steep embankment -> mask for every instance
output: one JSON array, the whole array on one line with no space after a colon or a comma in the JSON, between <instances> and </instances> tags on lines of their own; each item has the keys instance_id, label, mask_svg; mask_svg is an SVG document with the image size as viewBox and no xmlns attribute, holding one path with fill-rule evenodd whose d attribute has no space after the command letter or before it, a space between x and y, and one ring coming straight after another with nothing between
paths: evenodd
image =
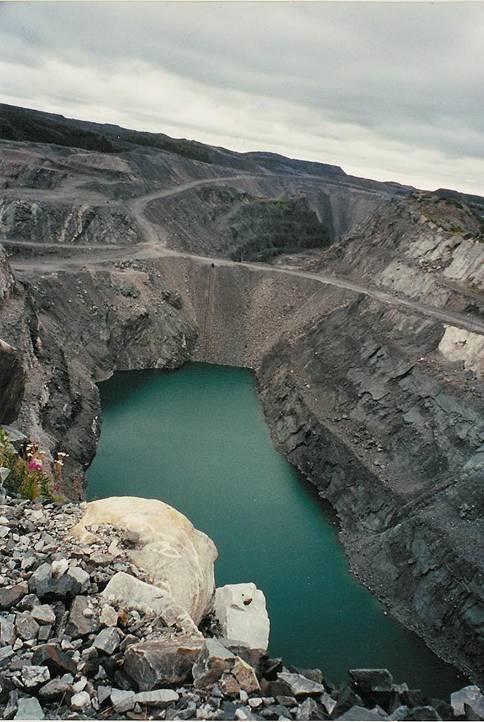
<instances>
[{"instance_id":1,"label":"steep embankment","mask_svg":"<svg viewBox=\"0 0 484 722\"><path fill-rule=\"evenodd\" d=\"M416 194L412 197L383 202L375 213L356 227L318 259L310 264L311 270L330 270L375 285L384 287L394 293L425 300L430 304L470 310L476 313L484 313L484 264L483 221L478 211L473 210L459 199L443 199L433 194Z\"/></svg>"},{"instance_id":2,"label":"steep embankment","mask_svg":"<svg viewBox=\"0 0 484 722\"><path fill-rule=\"evenodd\" d=\"M483 561L474 541L484 533L481 486L484 467L484 387L473 374L447 362L437 350L444 330L441 325L414 315L383 307L370 300L359 300L322 316L289 340L281 340L265 357L258 371L261 396L276 445L332 502L342 522L344 542L354 570L379 597L387 601L393 613L408 626L417 630L436 651L482 682L484 678L482 632L484 622Z\"/></svg>"},{"instance_id":3,"label":"steep embankment","mask_svg":"<svg viewBox=\"0 0 484 722\"><path fill-rule=\"evenodd\" d=\"M93 458L99 433L101 410L96 382L108 376L115 370L142 368L173 368L189 359L196 336L195 325L182 314L180 297L162 284L156 272L137 272L130 269L105 271L82 271L71 273L23 274L21 282L17 281L17 293L4 301L0 316L0 338L18 349L27 378L24 398L17 425L51 451L62 449L70 454L66 469L67 478L82 477L82 470Z\"/></svg>"},{"instance_id":4,"label":"steep embankment","mask_svg":"<svg viewBox=\"0 0 484 722\"><path fill-rule=\"evenodd\" d=\"M8 423L17 418L23 396L25 379L21 358L16 349L0 338L0 423ZM14 292L14 278L3 250L0 246L0 312Z\"/></svg>"}]
</instances>

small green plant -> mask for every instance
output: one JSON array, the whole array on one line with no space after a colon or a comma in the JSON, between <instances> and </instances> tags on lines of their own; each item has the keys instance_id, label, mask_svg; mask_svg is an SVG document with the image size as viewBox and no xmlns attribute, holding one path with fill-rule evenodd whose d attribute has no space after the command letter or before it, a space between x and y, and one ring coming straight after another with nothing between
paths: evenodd
<instances>
[{"instance_id":1,"label":"small green plant","mask_svg":"<svg viewBox=\"0 0 484 722\"><path fill-rule=\"evenodd\" d=\"M58 452L51 466L46 459L46 453L40 449L36 442L24 443L18 453L11 443L7 433L0 428L0 466L7 468L10 472L5 481L5 487L8 492L15 494L19 494L26 499L33 500L40 497L51 500L61 497L60 490L63 484L62 471L64 460L67 455L63 452Z\"/></svg>"}]
</instances>

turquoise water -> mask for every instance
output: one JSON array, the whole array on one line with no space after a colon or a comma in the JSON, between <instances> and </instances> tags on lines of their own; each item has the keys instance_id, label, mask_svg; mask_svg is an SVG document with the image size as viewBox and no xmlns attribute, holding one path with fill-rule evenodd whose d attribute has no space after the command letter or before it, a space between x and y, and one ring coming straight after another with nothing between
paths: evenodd
<instances>
[{"instance_id":1,"label":"turquoise water","mask_svg":"<svg viewBox=\"0 0 484 722\"><path fill-rule=\"evenodd\" d=\"M88 473L90 499L119 495L154 497L173 505L215 541L220 554L215 566L217 585L253 580L266 594L271 624L270 653L296 666L321 668L329 679L337 682L345 680L348 667L388 667L397 682L405 681L435 696L444 696L463 685L453 668L443 663L414 635L387 616L372 595L350 576L332 512L320 501L314 489L273 448L251 372L243 369L192 363L174 372L153 371L119 372L100 386L104 418L98 452Z\"/></svg>"}]
</instances>

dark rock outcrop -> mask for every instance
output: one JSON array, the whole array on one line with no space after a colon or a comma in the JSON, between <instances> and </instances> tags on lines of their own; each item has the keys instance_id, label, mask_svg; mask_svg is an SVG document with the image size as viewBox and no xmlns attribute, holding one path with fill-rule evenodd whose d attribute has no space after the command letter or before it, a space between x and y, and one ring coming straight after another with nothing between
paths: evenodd
<instances>
[{"instance_id":1,"label":"dark rock outcrop","mask_svg":"<svg viewBox=\"0 0 484 722\"><path fill-rule=\"evenodd\" d=\"M26 373L25 395L18 422L24 430L50 451L61 449L70 453L65 468L67 478L80 477L95 453L101 413L97 381L107 377L115 370L147 368L174 368L189 358L196 336L195 326L179 308L179 298L162 285L155 271L133 271L130 267L113 271L81 271L77 273L55 273L24 275L15 295L5 301L0 316L0 336L17 347L24 368L17 372L19 380ZM10 375L6 393L13 399L18 397Z\"/></svg>"},{"instance_id":2,"label":"dark rock outcrop","mask_svg":"<svg viewBox=\"0 0 484 722\"><path fill-rule=\"evenodd\" d=\"M279 342L265 357L258 372L261 395L275 443L334 506L342 522L342 536L353 570L379 597L387 601L392 612L409 627L419 632L434 649L479 681L484 678L482 636L484 606L482 554L472 541L483 535L482 484L484 464L482 449L484 409L483 386L472 373L463 374L461 368L442 363L437 349L442 333L442 325L364 300L333 310L289 340Z\"/></svg>"}]
</instances>

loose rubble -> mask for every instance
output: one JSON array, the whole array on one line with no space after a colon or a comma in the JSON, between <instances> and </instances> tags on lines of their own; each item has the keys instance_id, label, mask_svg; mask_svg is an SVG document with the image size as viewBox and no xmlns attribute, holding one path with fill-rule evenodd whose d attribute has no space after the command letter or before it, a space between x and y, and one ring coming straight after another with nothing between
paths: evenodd
<instances>
[{"instance_id":1,"label":"loose rubble","mask_svg":"<svg viewBox=\"0 0 484 722\"><path fill-rule=\"evenodd\" d=\"M67 533L79 521L84 511L79 505L32 502L7 497L0 509L0 519L9 532L0 537L0 716L4 719L148 719L171 720L397 720L484 719L484 697L478 687L472 685L454 693L449 701L429 700L417 690L395 684L389 671L369 669L349 670L349 683L335 687L320 670L299 670L242 641L208 636L213 629L220 635L221 626L202 624L205 634L192 635L176 627L169 627L157 610L141 609L137 601L118 603L104 591L118 574L147 585L151 583L130 560L131 540L123 538L123 533L113 527L96 527L95 541L86 542ZM115 541L116 555L108 552ZM256 589L248 586L250 593L254 598Z\"/></svg>"}]
</instances>

